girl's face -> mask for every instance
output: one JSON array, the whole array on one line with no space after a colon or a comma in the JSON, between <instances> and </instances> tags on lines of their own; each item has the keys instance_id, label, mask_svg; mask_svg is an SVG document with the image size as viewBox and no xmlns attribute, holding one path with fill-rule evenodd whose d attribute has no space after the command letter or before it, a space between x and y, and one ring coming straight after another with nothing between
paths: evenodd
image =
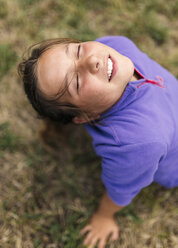
<instances>
[{"instance_id":1,"label":"girl's face","mask_svg":"<svg viewBox=\"0 0 178 248\"><path fill-rule=\"evenodd\" d=\"M56 45L45 52L39 59L37 67L37 74L40 90L48 96L56 96L58 93L66 88L65 93L61 96L60 101L73 104L87 113L94 119L98 118L100 114L104 112L108 109L120 99L128 82L132 79L134 71L134 66L130 59L122 55L115 50L101 43L93 41L88 42L64 44ZM74 122L79 123L85 122L82 118L74 118ZM109 65L111 62L112 73L110 79Z\"/></svg>"}]
</instances>

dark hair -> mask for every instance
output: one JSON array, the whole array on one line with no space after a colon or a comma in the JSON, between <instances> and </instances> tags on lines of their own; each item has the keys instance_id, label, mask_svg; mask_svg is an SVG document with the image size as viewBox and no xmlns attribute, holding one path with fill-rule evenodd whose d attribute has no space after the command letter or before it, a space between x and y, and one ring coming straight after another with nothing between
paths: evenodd
<instances>
[{"instance_id":1,"label":"dark hair","mask_svg":"<svg viewBox=\"0 0 178 248\"><path fill-rule=\"evenodd\" d=\"M60 96L59 94L55 97L50 99L44 94L40 90L38 86L37 69L37 64L38 60L43 53L52 47L59 44L75 43L79 43L81 41L77 40L68 38L57 38L55 39L51 39L40 42L31 46L27 51L27 58L23 57L22 61L18 67L18 72L23 81L24 89L27 96L34 109L36 110L39 116L44 119L49 119L53 121L57 121L66 124L72 122L73 118L82 114L85 116L87 120L87 115L80 110L77 106L67 103L63 103L59 101ZM63 94L66 89L64 89L62 93Z\"/></svg>"}]
</instances>

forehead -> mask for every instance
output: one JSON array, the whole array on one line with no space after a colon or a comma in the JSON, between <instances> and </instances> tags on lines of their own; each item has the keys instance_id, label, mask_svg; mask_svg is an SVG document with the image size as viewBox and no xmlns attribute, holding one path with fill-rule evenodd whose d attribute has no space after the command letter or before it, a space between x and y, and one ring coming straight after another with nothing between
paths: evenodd
<instances>
[{"instance_id":1,"label":"forehead","mask_svg":"<svg viewBox=\"0 0 178 248\"><path fill-rule=\"evenodd\" d=\"M65 83L63 81L65 76L64 71L62 67L62 59L64 59L65 55L65 50L66 44L59 44L61 45L56 45L44 52L40 57L38 61L37 68L37 70L38 86L43 93L50 96L53 96L57 94L63 85L61 85Z\"/></svg>"}]
</instances>

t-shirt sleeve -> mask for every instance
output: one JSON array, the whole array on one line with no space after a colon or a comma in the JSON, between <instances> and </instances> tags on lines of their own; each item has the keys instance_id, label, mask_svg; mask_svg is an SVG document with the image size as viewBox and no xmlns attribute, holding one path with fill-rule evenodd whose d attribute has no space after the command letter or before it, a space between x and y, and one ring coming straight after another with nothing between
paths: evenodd
<instances>
[{"instance_id":1,"label":"t-shirt sleeve","mask_svg":"<svg viewBox=\"0 0 178 248\"><path fill-rule=\"evenodd\" d=\"M108 194L112 201L116 203L117 205L124 206L128 205L141 189L147 186L153 182L155 172L157 171L159 163L165 154L165 147L163 143L157 142L151 142L147 143L131 144L119 146L108 146L102 145L98 150L98 155L102 155L102 180L106 188Z\"/></svg>"}]
</instances>

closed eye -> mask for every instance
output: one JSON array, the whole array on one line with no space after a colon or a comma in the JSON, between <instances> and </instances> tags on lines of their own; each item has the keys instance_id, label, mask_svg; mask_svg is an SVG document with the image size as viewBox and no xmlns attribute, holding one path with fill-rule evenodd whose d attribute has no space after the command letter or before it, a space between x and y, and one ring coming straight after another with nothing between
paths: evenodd
<instances>
[{"instance_id":1,"label":"closed eye","mask_svg":"<svg viewBox=\"0 0 178 248\"><path fill-rule=\"evenodd\" d=\"M79 80L78 73L76 79L76 83L77 93L79 89Z\"/></svg>"},{"instance_id":2,"label":"closed eye","mask_svg":"<svg viewBox=\"0 0 178 248\"><path fill-rule=\"evenodd\" d=\"M76 79L76 83L77 93L79 89L79 78L78 73ZM81 46L79 43L77 51L77 57L79 60L80 54L80 50Z\"/></svg>"},{"instance_id":3,"label":"closed eye","mask_svg":"<svg viewBox=\"0 0 178 248\"><path fill-rule=\"evenodd\" d=\"M77 58L79 59L80 54L80 50L81 46L79 43L77 51Z\"/></svg>"}]
</instances>

